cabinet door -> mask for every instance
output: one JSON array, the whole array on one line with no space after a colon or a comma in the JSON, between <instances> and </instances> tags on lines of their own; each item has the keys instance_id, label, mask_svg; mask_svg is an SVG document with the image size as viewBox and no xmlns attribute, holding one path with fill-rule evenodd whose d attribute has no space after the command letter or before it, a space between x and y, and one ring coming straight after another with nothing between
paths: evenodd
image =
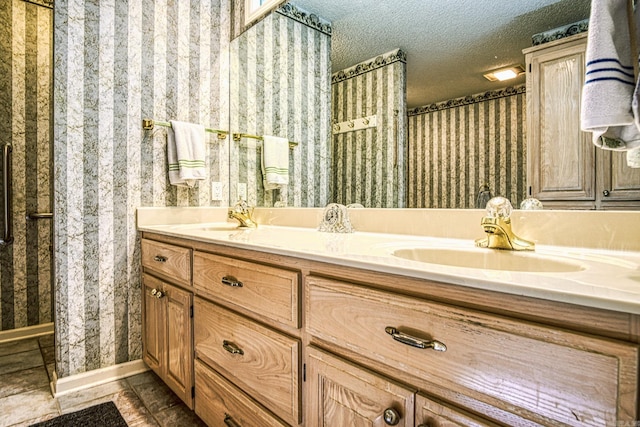
<instances>
[{"instance_id":1,"label":"cabinet door","mask_svg":"<svg viewBox=\"0 0 640 427\"><path fill-rule=\"evenodd\" d=\"M599 207L603 209L630 208L636 207L640 208L640 169L628 167L626 161L626 153L602 150L600 164L599 174L602 178L602 182L598 184L598 188L603 190L599 196L601 201Z\"/></svg>"},{"instance_id":2,"label":"cabinet door","mask_svg":"<svg viewBox=\"0 0 640 427\"><path fill-rule=\"evenodd\" d=\"M416 417L415 424L419 427L497 427L498 425L488 421L479 418L465 412L452 407L443 403L439 403L419 393L416 397Z\"/></svg>"},{"instance_id":3,"label":"cabinet door","mask_svg":"<svg viewBox=\"0 0 640 427\"><path fill-rule=\"evenodd\" d=\"M526 54L529 71L527 78L528 166L529 185L533 196L543 201L595 201L595 147L590 140L590 134L581 131L580 122L581 94L584 78L586 38L582 36L575 40L558 44Z\"/></svg>"},{"instance_id":4,"label":"cabinet door","mask_svg":"<svg viewBox=\"0 0 640 427\"><path fill-rule=\"evenodd\" d=\"M324 426L383 426L387 425L414 426L414 406L415 392L394 382L322 351L312 348L307 349L307 379L308 383L306 420L309 427Z\"/></svg>"},{"instance_id":5,"label":"cabinet door","mask_svg":"<svg viewBox=\"0 0 640 427\"><path fill-rule=\"evenodd\" d=\"M192 390L193 382L193 337L191 317L192 297L191 293L165 283L163 299L166 305L166 364L166 374L165 381L176 394L186 403L189 408L193 408Z\"/></svg>"},{"instance_id":6,"label":"cabinet door","mask_svg":"<svg viewBox=\"0 0 640 427\"><path fill-rule=\"evenodd\" d=\"M143 307L142 325L143 337L143 360L150 368L160 376L163 376L162 368L165 364L164 357L164 351L165 319L165 305L161 298L157 298L157 292L162 290L163 283L156 279L145 274L143 277L142 307Z\"/></svg>"}]
</instances>

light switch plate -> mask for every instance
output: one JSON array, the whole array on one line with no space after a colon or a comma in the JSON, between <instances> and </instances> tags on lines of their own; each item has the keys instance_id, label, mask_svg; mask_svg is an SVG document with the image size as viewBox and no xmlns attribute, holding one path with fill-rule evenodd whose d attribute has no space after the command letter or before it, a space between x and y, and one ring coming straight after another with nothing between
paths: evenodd
<instances>
[{"instance_id":1,"label":"light switch plate","mask_svg":"<svg viewBox=\"0 0 640 427\"><path fill-rule=\"evenodd\" d=\"M214 201L221 201L223 198L223 187L222 182L215 181L211 181L211 200Z\"/></svg>"}]
</instances>

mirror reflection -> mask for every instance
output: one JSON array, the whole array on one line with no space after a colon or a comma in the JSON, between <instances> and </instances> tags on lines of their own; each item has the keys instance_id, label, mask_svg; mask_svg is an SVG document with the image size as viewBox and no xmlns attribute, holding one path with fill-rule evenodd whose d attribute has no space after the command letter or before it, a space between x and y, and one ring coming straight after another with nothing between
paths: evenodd
<instances>
[{"instance_id":1,"label":"mirror reflection","mask_svg":"<svg viewBox=\"0 0 640 427\"><path fill-rule=\"evenodd\" d=\"M532 37L542 32L550 41L561 32L576 32L570 25L588 19L590 0L511 2L442 2L406 1L399 5L393 2L318 0L293 0L274 10L231 42L231 95L230 130L257 136L274 135L299 144L288 152L289 185L265 192L262 173L262 140L243 137L230 143L230 200L244 197L255 206L323 206L331 202L378 207L476 208L479 191L487 185L492 194L508 197L516 207L526 197L528 189L525 74L506 82L490 82L481 75L489 71L514 64L525 65L523 50L532 46Z\"/></svg>"}]
</instances>

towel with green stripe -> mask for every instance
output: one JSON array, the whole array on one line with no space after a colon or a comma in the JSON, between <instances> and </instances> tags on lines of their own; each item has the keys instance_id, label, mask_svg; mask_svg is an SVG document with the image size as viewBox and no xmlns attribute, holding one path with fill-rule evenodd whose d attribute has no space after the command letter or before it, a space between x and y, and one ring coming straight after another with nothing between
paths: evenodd
<instances>
[{"instance_id":1,"label":"towel with green stripe","mask_svg":"<svg viewBox=\"0 0 640 427\"><path fill-rule=\"evenodd\" d=\"M167 152L169 180L172 185L191 188L195 186L196 181L206 179L205 158L205 129L203 125L196 124L171 120L171 125L167 133Z\"/></svg>"},{"instance_id":2,"label":"towel with green stripe","mask_svg":"<svg viewBox=\"0 0 640 427\"><path fill-rule=\"evenodd\" d=\"M289 183L289 143L288 139L279 137L263 135L262 160L263 185L266 191L277 189L283 190Z\"/></svg>"}]
</instances>

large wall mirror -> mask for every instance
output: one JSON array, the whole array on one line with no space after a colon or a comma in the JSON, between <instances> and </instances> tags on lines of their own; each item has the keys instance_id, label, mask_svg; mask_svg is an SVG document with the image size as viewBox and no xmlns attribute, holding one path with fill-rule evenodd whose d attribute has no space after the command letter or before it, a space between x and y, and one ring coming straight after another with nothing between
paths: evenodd
<instances>
[{"instance_id":1,"label":"large wall mirror","mask_svg":"<svg viewBox=\"0 0 640 427\"><path fill-rule=\"evenodd\" d=\"M532 36L588 19L591 0L533 0L524 2L463 0L454 2L416 0L399 2L324 0L290 0L238 35L231 43L231 76L230 131L245 134L230 142L230 201L243 197L256 206L322 207L330 202L359 203L367 207L473 208L479 187L487 183L494 194L506 195L515 205L526 196L525 74L509 82L489 82L482 74L506 66L525 64L522 50L532 46ZM263 191L260 140L261 135L281 136L297 144L289 152L290 184L281 190ZM440 142L421 147L416 140L424 140L426 133ZM337 127L353 125L362 129L336 134ZM364 94L365 101L353 102Z\"/></svg>"}]
</instances>

